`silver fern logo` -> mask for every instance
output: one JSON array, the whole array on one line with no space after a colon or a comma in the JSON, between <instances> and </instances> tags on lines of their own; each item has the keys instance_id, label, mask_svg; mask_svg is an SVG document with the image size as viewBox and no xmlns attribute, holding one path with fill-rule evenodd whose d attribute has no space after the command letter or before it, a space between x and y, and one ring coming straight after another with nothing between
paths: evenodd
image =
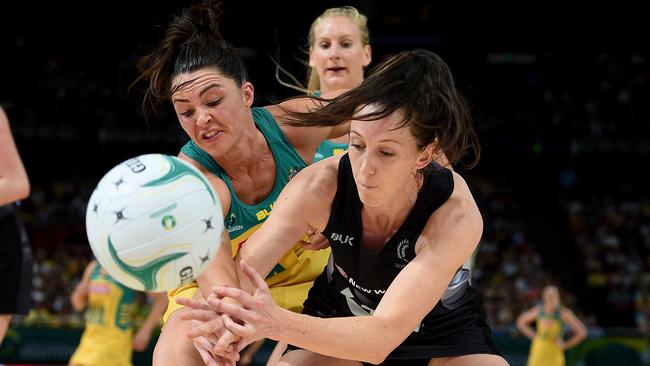
<instances>
[{"instance_id":1,"label":"silver fern logo","mask_svg":"<svg viewBox=\"0 0 650 366\"><path fill-rule=\"evenodd\" d=\"M397 250L397 255L399 259L404 261L408 261L407 256L407 251L409 247L410 244L408 239L403 239L398 243Z\"/></svg>"}]
</instances>

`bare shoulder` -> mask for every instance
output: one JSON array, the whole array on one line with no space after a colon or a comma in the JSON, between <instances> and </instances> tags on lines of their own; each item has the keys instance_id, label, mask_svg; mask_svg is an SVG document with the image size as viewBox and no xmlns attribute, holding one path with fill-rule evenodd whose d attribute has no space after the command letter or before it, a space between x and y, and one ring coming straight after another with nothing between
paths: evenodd
<instances>
[{"instance_id":1,"label":"bare shoulder","mask_svg":"<svg viewBox=\"0 0 650 366\"><path fill-rule=\"evenodd\" d=\"M337 187L338 167L340 159L342 155L337 155L322 160L306 167L291 181L301 186L301 190L307 192L329 197L334 195Z\"/></svg>"},{"instance_id":2,"label":"bare shoulder","mask_svg":"<svg viewBox=\"0 0 650 366\"><path fill-rule=\"evenodd\" d=\"M335 156L320 161L301 170L283 189L275 203L272 214L267 222L278 220L282 222L290 222L294 223L301 222L305 223L310 227L320 231L324 229L329 219L329 215L332 203L337 190L338 162L341 156Z\"/></svg>"},{"instance_id":3,"label":"bare shoulder","mask_svg":"<svg viewBox=\"0 0 650 366\"><path fill-rule=\"evenodd\" d=\"M540 306L536 305L522 312L518 317L517 322L524 322L528 323L534 321L537 316L538 316L539 312L539 307Z\"/></svg>"},{"instance_id":4,"label":"bare shoulder","mask_svg":"<svg viewBox=\"0 0 650 366\"><path fill-rule=\"evenodd\" d=\"M280 105L272 105L264 106L263 108L267 110L280 125L282 125L280 123L283 119L283 117L285 114L284 110L280 107L281 103Z\"/></svg>"},{"instance_id":5,"label":"bare shoulder","mask_svg":"<svg viewBox=\"0 0 650 366\"><path fill-rule=\"evenodd\" d=\"M264 107L273 117L281 128L287 127L286 122L286 111L294 111L298 112L303 110L299 106L304 104L304 99L297 99L297 103L295 99L293 100L288 100L276 105L270 105Z\"/></svg>"},{"instance_id":6,"label":"bare shoulder","mask_svg":"<svg viewBox=\"0 0 650 366\"><path fill-rule=\"evenodd\" d=\"M536 317L540 312L541 310L541 305L535 305L527 310L527 314L528 313L531 315Z\"/></svg>"},{"instance_id":7,"label":"bare shoulder","mask_svg":"<svg viewBox=\"0 0 650 366\"><path fill-rule=\"evenodd\" d=\"M322 107L321 102L317 99L311 98L307 96L303 97L300 97L288 99L278 104L274 105L264 106L273 116L279 123L283 124L285 121L286 111L297 112L308 112L312 110L317 108Z\"/></svg>"},{"instance_id":8,"label":"bare shoulder","mask_svg":"<svg viewBox=\"0 0 650 366\"><path fill-rule=\"evenodd\" d=\"M457 268L464 263L479 243L483 229L483 222L480 212L465 180L458 173L451 171L454 186L450 197L432 213L428 220L417 245L416 253L425 248L433 249L449 254L454 253L454 258L448 258Z\"/></svg>"},{"instance_id":9,"label":"bare shoulder","mask_svg":"<svg viewBox=\"0 0 650 366\"><path fill-rule=\"evenodd\" d=\"M468 185L464 178L459 174L453 170L449 170L451 171L454 187L452 194L450 198L453 198L458 200L462 200L467 203L475 203L475 201Z\"/></svg>"},{"instance_id":10,"label":"bare shoulder","mask_svg":"<svg viewBox=\"0 0 650 366\"><path fill-rule=\"evenodd\" d=\"M449 198L441 207L447 214L468 215L478 218L482 221L482 218L476 202L468 185L464 178L459 174L452 170L451 171L453 182L453 189Z\"/></svg>"},{"instance_id":11,"label":"bare shoulder","mask_svg":"<svg viewBox=\"0 0 650 366\"><path fill-rule=\"evenodd\" d=\"M575 316L575 315L572 310L564 306L562 306L560 312L560 316L564 318L571 318Z\"/></svg>"}]
</instances>

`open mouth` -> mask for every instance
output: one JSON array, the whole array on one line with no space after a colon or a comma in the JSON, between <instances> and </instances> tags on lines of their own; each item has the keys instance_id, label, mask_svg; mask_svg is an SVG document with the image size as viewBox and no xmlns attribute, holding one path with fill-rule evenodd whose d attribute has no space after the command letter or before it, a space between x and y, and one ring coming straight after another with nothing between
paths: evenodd
<instances>
[{"instance_id":1,"label":"open mouth","mask_svg":"<svg viewBox=\"0 0 650 366\"><path fill-rule=\"evenodd\" d=\"M333 68L328 68L328 71L335 72L333 73L338 73L346 70L346 68L342 67L331 67Z\"/></svg>"},{"instance_id":2,"label":"open mouth","mask_svg":"<svg viewBox=\"0 0 650 366\"><path fill-rule=\"evenodd\" d=\"M214 140L221 136L224 132L221 130L212 130L204 132L201 135L201 139L204 141L209 141Z\"/></svg>"}]
</instances>

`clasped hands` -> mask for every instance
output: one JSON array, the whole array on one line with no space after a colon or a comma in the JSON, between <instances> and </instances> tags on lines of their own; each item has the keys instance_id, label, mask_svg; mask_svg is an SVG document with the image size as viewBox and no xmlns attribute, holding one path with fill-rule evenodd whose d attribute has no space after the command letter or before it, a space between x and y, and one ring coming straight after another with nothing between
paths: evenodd
<instances>
[{"instance_id":1,"label":"clasped hands","mask_svg":"<svg viewBox=\"0 0 650 366\"><path fill-rule=\"evenodd\" d=\"M194 340L194 345L204 362L208 366L234 366L239 359L239 352L249 344L259 339L269 338L278 327L278 313L280 309L274 302L267 284L264 279L251 267L241 260L240 265L243 273L247 276L253 285L254 291L250 294L237 288L222 286L212 287L212 292L205 301L183 298L178 298L176 303L185 306L180 315L181 319L192 322L192 330L185 335Z\"/></svg>"}]
</instances>

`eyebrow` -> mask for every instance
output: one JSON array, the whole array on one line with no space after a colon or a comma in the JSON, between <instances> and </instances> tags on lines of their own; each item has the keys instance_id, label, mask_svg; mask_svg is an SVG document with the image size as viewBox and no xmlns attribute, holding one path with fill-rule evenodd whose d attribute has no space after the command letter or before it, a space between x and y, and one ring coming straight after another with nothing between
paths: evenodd
<instances>
[{"instance_id":1,"label":"eyebrow","mask_svg":"<svg viewBox=\"0 0 650 366\"><path fill-rule=\"evenodd\" d=\"M402 144L400 142L394 139L383 139L377 142L393 142L398 144ZM354 130L350 130L350 134L354 133L355 134L360 137L363 138L363 136L356 131Z\"/></svg>"},{"instance_id":2,"label":"eyebrow","mask_svg":"<svg viewBox=\"0 0 650 366\"><path fill-rule=\"evenodd\" d=\"M320 37L316 39L316 42L329 41L347 41L345 40L355 41L353 36L350 34L346 34L336 37Z\"/></svg>"},{"instance_id":3,"label":"eyebrow","mask_svg":"<svg viewBox=\"0 0 650 366\"><path fill-rule=\"evenodd\" d=\"M199 96L200 97L204 95L207 91L214 87L221 88L221 85L218 83L211 83L205 87L200 91ZM189 99L181 98L174 98L173 103L180 102L189 102Z\"/></svg>"}]
</instances>

